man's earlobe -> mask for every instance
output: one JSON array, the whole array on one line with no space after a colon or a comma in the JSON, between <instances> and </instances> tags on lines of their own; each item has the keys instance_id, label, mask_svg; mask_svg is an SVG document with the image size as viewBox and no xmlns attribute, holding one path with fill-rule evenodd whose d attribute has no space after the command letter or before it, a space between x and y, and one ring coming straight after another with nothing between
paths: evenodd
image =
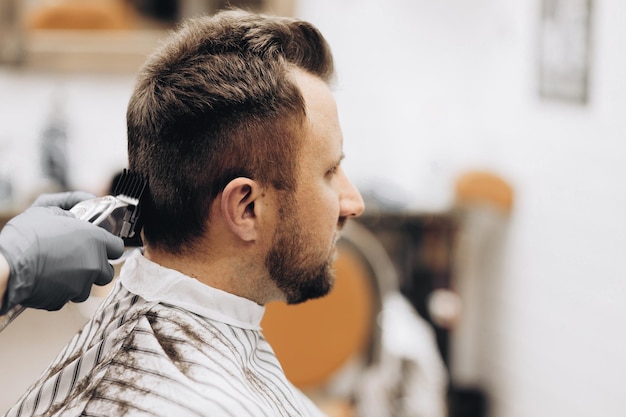
<instances>
[{"instance_id":1,"label":"man's earlobe","mask_svg":"<svg viewBox=\"0 0 626 417\"><path fill-rule=\"evenodd\" d=\"M226 223L231 230L243 240L250 241L255 240L257 236L256 221L257 217L255 200L263 193L260 185L253 180L243 177L238 177L229 182L224 189L221 195L221 209Z\"/></svg>"}]
</instances>

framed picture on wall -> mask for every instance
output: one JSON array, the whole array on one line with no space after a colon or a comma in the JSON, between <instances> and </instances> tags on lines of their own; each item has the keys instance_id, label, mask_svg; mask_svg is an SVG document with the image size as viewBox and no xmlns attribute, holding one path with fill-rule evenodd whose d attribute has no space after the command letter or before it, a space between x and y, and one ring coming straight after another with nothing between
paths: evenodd
<instances>
[{"instance_id":1,"label":"framed picture on wall","mask_svg":"<svg viewBox=\"0 0 626 417\"><path fill-rule=\"evenodd\" d=\"M592 0L541 0L541 13L539 37L539 93L542 98L562 100L584 104L589 100L589 74L590 70L591 22Z\"/></svg>"}]
</instances>

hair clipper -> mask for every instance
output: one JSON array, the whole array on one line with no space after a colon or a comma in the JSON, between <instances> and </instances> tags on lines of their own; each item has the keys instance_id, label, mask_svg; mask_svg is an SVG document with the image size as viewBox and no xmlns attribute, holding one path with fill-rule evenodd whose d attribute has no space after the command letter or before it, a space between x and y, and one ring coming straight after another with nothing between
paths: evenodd
<instances>
[{"instance_id":1,"label":"hair clipper","mask_svg":"<svg viewBox=\"0 0 626 417\"><path fill-rule=\"evenodd\" d=\"M124 170L117 180L113 190L113 194L80 202L69 210L78 218L90 222L103 228L113 234L126 240L137 237L141 228L140 219L140 202L147 184L140 175L132 171Z\"/></svg>"}]
</instances>

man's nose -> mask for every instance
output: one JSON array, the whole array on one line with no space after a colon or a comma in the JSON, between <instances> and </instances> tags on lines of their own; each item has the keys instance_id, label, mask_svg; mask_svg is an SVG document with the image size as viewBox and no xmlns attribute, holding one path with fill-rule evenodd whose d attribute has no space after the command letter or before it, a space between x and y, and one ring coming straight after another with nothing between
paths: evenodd
<instances>
[{"instance_id":1,"label":"man's nose","mask_svg":"<svg viewBox=\"0 0 626 417\"><path fill-rule=\"evenodd\" d=\"M359 217L364 211L365 207L363 199L359 191L352 183L344 173L343 178L343 187L341 195L340 208L340 215L343 217Z\"/></svg>"}]
</instances>

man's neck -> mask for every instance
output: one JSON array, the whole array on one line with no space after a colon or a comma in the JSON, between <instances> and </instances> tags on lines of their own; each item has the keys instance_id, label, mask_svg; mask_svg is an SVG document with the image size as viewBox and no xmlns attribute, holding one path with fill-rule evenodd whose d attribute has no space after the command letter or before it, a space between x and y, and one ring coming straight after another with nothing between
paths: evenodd
<instances>
[{"instance_id":1,"label":"man's neck","mask_svg":"<svg viewBox=\"0 0 626 417\"><path fill-rule=\"evenodd\" d=\"M263 305L271 301L283 300L284 296L269 277L266 271L259 271L258 267L262 262L252 260L250 256L219 254L198 253L188 254L174 254L170 252L145 246L144 251L144 256L151 261L163 267L174 270L199 281L206 285L216 288L235 295L250 299L258 304Z\"/></svg>"}]
</instances>

